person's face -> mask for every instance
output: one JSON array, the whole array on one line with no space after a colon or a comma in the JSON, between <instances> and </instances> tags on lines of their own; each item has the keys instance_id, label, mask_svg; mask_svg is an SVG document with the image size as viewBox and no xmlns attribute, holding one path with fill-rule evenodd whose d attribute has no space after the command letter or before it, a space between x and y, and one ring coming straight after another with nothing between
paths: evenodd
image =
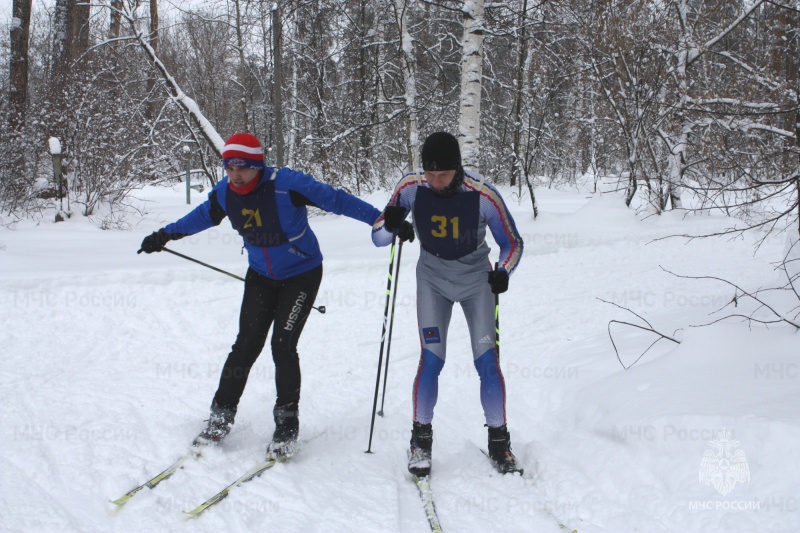
<instances>
[{"instance_id":1,"label":"person's face","mask_svg":"<svg viewBox=\"0 0 800 533\"><path fill-rule=\"evenodd\" d=\"M232 166L225 169L230 182L236 187L239 188L246 186L254 179L258 176L260 170L251 168L236 167Z\"/></svg>"},{"instance_id":2,"label":"person's face","mask_svg":"<svg viewBox=\"0 0 800 533\"><path fill-rule=\"evenodd\" d=\"M442 191L452 182L456 174L456 170L445 170L443 171L425 171L424 175L430 187L437 191Z\"/></svg>"}]
</instances>

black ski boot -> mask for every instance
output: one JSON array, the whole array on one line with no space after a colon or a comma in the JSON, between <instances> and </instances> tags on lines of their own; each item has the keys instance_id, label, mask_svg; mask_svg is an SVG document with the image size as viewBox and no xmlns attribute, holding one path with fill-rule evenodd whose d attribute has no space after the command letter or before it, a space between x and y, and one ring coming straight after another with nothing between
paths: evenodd
<instances>
[{"instance_id":1,"label":"black ski boot","mask_svg":"<svg viewBox=\"0 0 800 533\"><path fill-rule=\"evenodd\" d=\"M510 435L505 424L496 428L488 427L488 454L498 471L503 474L518 472L521 476L524 470L517 464L515 456L511 451L510 442Z\"/></svg>"},{"instance_id":2,"label":"black ski boot","mask_svg":"<svg viewBox=\"0 0 800 533\"><path fill-rule=\"evenodd\" d=\"M294 404L287 404L287 405L275 407L273 411L273 415L275 423L275 428L272 441L267 447L267 456L276 459L287 459L297 451L297 441L299 430L299 422L297 406Z\"/></svg>"},{"instance_id":3,"label":"black ski boot","mask_svg":"<svg viewBox=\"0 0 800 533\"><path fill-rule=\"evenodd\" d=\"M193 440L193 446L197 447L212 444L217 444L225 438L229 433L235 417L235 410L228 409L212 405L209 418L207 421L207 427Z\"/></svg>"},{"instance_id":4,"label":"black ski boot","mask_svg":"<svg viewBox=\"0 0 800 533\"><path fill-rule=\"evenodd\" d=\"M408 471L412 474L418 477L429 476L431 468L432 434L432 424L421 424L415 421L412 428L412 434L408 456Z\"/></svg>"}]
</instances>

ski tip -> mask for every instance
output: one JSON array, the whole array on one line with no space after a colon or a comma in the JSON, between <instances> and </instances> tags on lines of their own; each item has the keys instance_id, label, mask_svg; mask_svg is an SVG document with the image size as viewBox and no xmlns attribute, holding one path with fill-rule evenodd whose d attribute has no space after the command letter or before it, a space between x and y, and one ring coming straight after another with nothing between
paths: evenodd
<instances>
[{"instance_id":1,"label":"ski tip","mask_svg":"<svg viewBox=\"0 0 800 533\"><path fill-rule=\"evenodd\" d=\"M223 500L228 496L227 492L221 497L217 497L207 501L200 505L195 508L188 511L183 511L187 519L190 519L198 517L205 511L218 503Z\"/></svg>"},{"instance_id":2,"label":"ski tip","mask_svg":"<svg viewBox=\"0 0 800 533\"><path fill-rule=\"evenodd\" d=\"M132 496L128 495L119 498L115 500L109 500L109 502L120 507L126 503L130 500Z\"/></svg>"}]
</instances>

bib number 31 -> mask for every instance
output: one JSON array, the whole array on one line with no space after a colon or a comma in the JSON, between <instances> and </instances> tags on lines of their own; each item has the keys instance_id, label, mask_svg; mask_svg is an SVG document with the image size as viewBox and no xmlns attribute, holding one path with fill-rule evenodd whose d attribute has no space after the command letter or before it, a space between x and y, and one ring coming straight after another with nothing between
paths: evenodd
<instances>
[{"instance_id":1,"label":"bib number 31","mask_svg":"<svg viewBox=\"0 0 800 533\"><path fill-rule=\"evenodd\" d=\"M431 219L435 226L432 228L431 233L433 237L444 238L451 237L455 239L459 239L459 217L453 217L448 220L447 216L435 215L431 217Z\"/></svg>"}]
</instances>

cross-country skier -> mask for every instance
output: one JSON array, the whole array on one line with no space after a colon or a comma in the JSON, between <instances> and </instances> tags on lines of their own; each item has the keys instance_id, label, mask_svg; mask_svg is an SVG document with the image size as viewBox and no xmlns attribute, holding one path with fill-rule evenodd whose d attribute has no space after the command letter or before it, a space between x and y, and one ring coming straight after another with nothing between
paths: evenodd
<instances>
[{"instance_id":1,"label":"cross-country skier","mask_svg":"<svg viewBox=\"0 0 800 533\"><path fill-rule=\"evenodd\" d=\"M313 206L372 225L380 214L376 208L345 192L318 181L308 174L287 168L265 167L263 150L259 139L248 133L237 133L228 139L223 150L223 165L227 175L214 187L206 201L185 216L146 237L139 250L147 253L158 252L170 241L200 232L218 224L226 217L243 238L249 261L240 313L238 335L223 367L218 388L212 402L207 426L194 441L195 446L218 443L229 433L252 366L263 349L271 325L273 329L271 340L277 396L273 412L275 427L273 438L267 449L272 456L288 455L293 449L299 432L298 412L301 384L301 376L297 345L321 283L323 259L317 239L308 222L306 207Z\"/></svg>"},{"instance_id":2,"label":"cross-country skier","mask_svg":"<svg viewBox=\"0 0 800 533\"><path fill-rule=\"evenodd\" d=\"M460 302L468 324L474 364L480 377L480 395L488 432L488 450L499 471L506 473L519 470L511 450L505 407L506 391L496 348L495 295L507 291L509 277L519 262L523 249L523 243L512 218L497 189L477 173L462 167L460 149L455 136L445 132L436 132L427 137L421 149L422 171L406 174L397 185L386 208L373 226L372 241L378 246L388 245L396 232L402 242L418 234L421 250L416 270L418 331L421 345L421 355L413 389L413 422L408 468L411 473L420 476L428 475L431 467L432 422L438 391L438 378L445 362L448 329L454 302ZM490 250L485 240L487 226L500 248L498 268L494 271L488 258ZM408 213L412 214L413 225L404 220Z\"/></svg>"}]
</instances>

